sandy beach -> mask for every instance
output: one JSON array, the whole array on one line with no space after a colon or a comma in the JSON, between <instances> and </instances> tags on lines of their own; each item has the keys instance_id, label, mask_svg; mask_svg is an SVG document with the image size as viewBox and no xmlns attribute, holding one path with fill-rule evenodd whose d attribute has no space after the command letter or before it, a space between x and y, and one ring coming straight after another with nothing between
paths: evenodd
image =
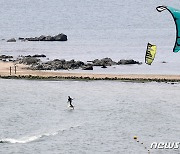
<instances>
[{"instance_id":1,"label":"sandy beach","mask_svg":"<svg viewBox=\"0 0 180 154\"><path fill-rule=\"evenodd\" d=\"M47 71L31 70L27 69L28 67L27 65L21 64L16 64L13 62L0 62L0 76L5 78L8 77L21 77L23 78L25 76L37 77L48 78L55 78L53 77L60 78L68 78L93 79L109 80L113 79L117 80L142 80L163 81L161 80L168 81L180 81L180 75L167 75L149 74L101 74L83 73L69 73L58 71ZM15 65L16 67L16 75L15 72ZM11 68L11 75L10 72L10 66Z\"/></svg>"}]
</instances>

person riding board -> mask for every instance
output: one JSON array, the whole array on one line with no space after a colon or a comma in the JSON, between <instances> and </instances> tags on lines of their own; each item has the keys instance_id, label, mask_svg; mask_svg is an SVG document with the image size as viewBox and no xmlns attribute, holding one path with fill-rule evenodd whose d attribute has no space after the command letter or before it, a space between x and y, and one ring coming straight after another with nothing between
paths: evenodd
<instances>
[{"instance_id":1,"label":"person riding board","mask_svg":"<svg viewBox=\"0 0 180 154\"><path fill-rule=\"evenodd\" d=\"M72 104L72 100L73 100L69 95L68 98L69 106L73 108L74 110L74 106Z\"/></svg>"}]
</instances>

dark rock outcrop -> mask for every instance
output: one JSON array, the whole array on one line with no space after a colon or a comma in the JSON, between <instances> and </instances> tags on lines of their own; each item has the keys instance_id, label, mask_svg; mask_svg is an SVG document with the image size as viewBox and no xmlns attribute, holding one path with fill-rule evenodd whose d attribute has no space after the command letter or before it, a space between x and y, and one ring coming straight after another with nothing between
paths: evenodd
<instances>
[{"instance_id":1,"label":"dark rock outcrop","mask_svg":"<svg viewBox=\"0 0 180 154\"><path fill-rule=\"evenodd\" d=\"M16 42L16 39L14 38L10 38L12 39L7 40L7 42Z\"/></svg>"},{"instance_id":2,"label":"dark rock outcrop","mask_svg":"<svg viewBox=\"0 0 180 154\"><path fill-rule=\"evenodd\" d=\"M141 62L133 60L134 59L127 60L121 59L120 62L119 60L117 64L119 65L123 65L134 64L143 64Z\"/></svg>"},{"instance_id":3,"label":"dark rock outcrop","mask_svg":"<svg viewBox=\"0 0 180 154\"><path fill-rule=\"evenodd\" d=\"M0 55L0 59L9 59L14 57L12 56L4 55Z\"/></svg>"},{"instance_id":4,"label":"dark rock outcrop","mask_svg":"<svg viewBox=\"0 0 180 154\"><path fill-rule=\"evenodd\" d=\"M63 70L73 69L77 69L82 68L82 70L93 70L93 66L101 66L101 68L107 68L107 66L118 65L138 64L143 64L139 62L132 59L128 60L120 60L118 63L114 62L111 58L104 58L100 60L98 59L96 59L92 61L87 61L90 63L85 63L81 61L75 61L74 59L67 61L63 59L55 59L50 61L44 62L37 58L45 57L47 57L46 56L42 54L40 55L37 54L32 56L30 55L21 57L18 59L19 63L24 63L22 64L30 65L30 67L29 68L33 70L58 70L65 69Z\"/></svg>"},{"instance_id":5,"label":"dark rock outcrop","mask_svg":"<svg viewBox=\"0 0 180 154\"><path fill-rule=\"evenodd\" d=\"M55 36L54 35L54 40L57 41L67 41L67 35L66 35L62 33L60 34L59 34Z\"/></svg>"},{"instance_id":6,"label":"dark rock outcrop","mask_svg":"<svg viewBox=\"0 0 180 154\"><path fill-rule=\"evenodd\" d=\"M45 41L55 41L54 37L49 35L50 36L46 36L44 40Z\"/></svg>"},{"instance_id":7,"label":"dark rock outcrop","mask_svg":"<svg viewBox=\"0 0 180 154\"><path fill-rule=\"evenodd\" d=\"M45 41L46 37L47 36L42 35L39 37L39 41Z\"/></svg>"},{"instance_id":8,"label":"dark rock outcrop","mask_svg":"<svg viewBox=\"0 0 180 154\"><path fill-rule=\"evenodd\" d=\"M82 69L83 70L93 70L93 65L91 64L87 64L83 66Z\"/></svg>"},{"instance_id":9,"label":"dark rock outcrop","mask_svg":"<svg viewBox=\"0 0 180 154\"><path fill-rule=\"evenodd\" d=\"M96 59L92 61L93 66L110 66L118 64L110 58L104 58L100 60L98 59Z\"/></svg>"},{"instance_id":10,"label":"dark rock outcrop","mask_svg":"<svg viewBox=\"0 0 180 154\"><path fill-rule=\"evenodd\" d=\"M37 55L34 55L31 57L42 58L40 57L44 58L47 56L43 54L38 55L40 54L35 54Z\"/></svg>"},{"instance_id":11,"label":"dark rock outcrop","mask_svg":"<svg viewBox=\"0 0 180 154\"><path fill-rule=\"evenodd\" d=\"M13 58L13 56L5 55L0 55L0 60L5 62L8 61L14 61Z\"/></svg>"},{"instance_id":12,"label":"dark rock outcrop","mask_svg":"<svg viewBox=\"0 0 180 154\"><path fill-rule=\"evenodd\" d=\"M66 35L62 33L54 36L47 35L49 36L41 35L40 37L36 37L24 38L21 37L21 38L18 39L22 41L27 41L25 40L30 41L67 41L67 35Z\"/></svg>"},{"instance_id":13,"label":"dark rock outcrop","mask_svg":"<svg viewBox=\"0 0 180 154\"><path fill-rule=\"evenodd\" d=\"M45 58L47 56L43 54L36 54L32 56L30 55L25 56L23 57L28 57L41 58Z\"/></svg>"},{"instance_id":14,"label":"dark rock outcrop","mask_svg":"<svg viewBox=\"0 0 180 154\"><path fill-rule=\"evenodd\" d=\"M21 63L27 65L37 65L40 61L41 60L34 57L24 57L20 59L18 59L19 63Z\"/></svg>"},{"instance_id":15,"label":"dark rock outcrop","mask_svg":"<svg viewBox=\"0 0 180 154\"><path fill-rule=\"evenodd\" d=\"M108 67L104 65L100 68L106 68Z\"/></svg>"},{"instance_id":16,"label":"dark rock outcrop","mask_svg":"<svg viewBox=\"0 0 180 154\"><path fill-rule=\"evenodd\" d=\"M63 59L62 60L56 59L52 60L54 61L43 62L45 63L40 62L42 63L38 63L35 65L31 66L32 69L39 70L56 70L63 69L65 70L70 69L77 69L84 66L84 62L80 61L76 61L72 59L73 60L67 61Z\"/></svg>"}]
</instances>

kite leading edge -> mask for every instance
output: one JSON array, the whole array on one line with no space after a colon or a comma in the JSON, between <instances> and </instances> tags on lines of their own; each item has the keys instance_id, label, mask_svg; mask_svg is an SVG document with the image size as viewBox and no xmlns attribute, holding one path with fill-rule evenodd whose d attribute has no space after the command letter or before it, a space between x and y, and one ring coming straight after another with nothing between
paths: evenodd
<instances>
[{"instance_id":1,"label":"kite leading edge","mask_svg":"<svg viewBox=\"0 0 180 154\"><path fill-rule=\"evenodd\" d=\"M151 64L153 61L155 57L156 53L156 49L157 49L156 45L153 45L149 43L148 42L147 47L145 58L145 63L149 65L151 65Z\"/></svg>"},{"instance_id":2,"label":"kite leading edge","mask_svg":"<svg viewBox=\"0 0 180 154\"><path fill-rule=\"evenodd\" d=\"M171 14L172 15L175 22L176 28L176 40L173 50L173 52L177 52L180 51L180 10L178 10L174 8L167 6L159 6L155 9L159 12L161 12L165 10L168 10Z\"/></svg>"}]
</instances>

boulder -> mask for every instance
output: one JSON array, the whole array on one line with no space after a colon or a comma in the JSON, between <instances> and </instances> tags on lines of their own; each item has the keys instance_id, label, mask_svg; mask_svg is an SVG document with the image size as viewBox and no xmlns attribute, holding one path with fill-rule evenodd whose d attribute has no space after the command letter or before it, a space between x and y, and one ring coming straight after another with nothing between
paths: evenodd
<instances>
[{"instance_id":1,"label":"boulder","mask_svg":"<svg viewBox=\"0 0 180 154\"><path fill-rule=\"evenodd\" d=\"M66 35L62 33L60 34L59 34L55 36L54 35L54 40L57 41L67 41L67 35Z\"/></svg>"},{"instance_id":2,"label":"boulder","mask_svg":"<svg viewBox=\"0 0 180 154\"><path fill-rule=\"evenodd\" d=\"M97 59L96 58L93 62L92 60L93 66L102 66L103 65L101 60Z\"/></svg>"},{"instance_id":3,"label":"boulder","mask_svg":"<svg viewBox=\"0 0 180 154\"><path fill-rule=\"evenodd\" d=\"M7 42L16 42L16 39L14 38L10 38L12 39L7 40Z\"/></svg>"},{"instance_id":4,"label":"boulder","mask_svg":"<svg viewBox=\"0 0 180 154\"><path fill-rule=\"evenodd\" d=\"M55 60L45 62L37 65L33 65L32 67L33 67L32 69L48 70L50 69L52 70L67 69L77 69L85 65L84 64L82 61L76 61L73 59L69 61L64 60L64 59L61 60L57 59L53 59Z\"/></svg>"},{"instance_id":5,"label":"boulder","mask_svg":"<svg viewBox=\"0 0 180 154\"><path fill-rule=\"evenodd\" d=\"M25 41L25 38L19 37L19 40L23 41L24 39Z\"/></svg>"},{"instance_id":6,"label":"boulder","mask_svg":"<svg viewBox=\"0 0 180 154\"><path fill-rule=\"evenodd\" d=\"M166 61L162 61L162 63L168 63Z\"/></svg>"},{"instance_id":7,"label":"boulder","mask_svg":"<svg viewBox=\"0 0 180 154\"><path fill-rule=\"evenodd\" d=\"M55 41L54 37L50 36L46 36L44 40L45 41Z\"/></svg>"},{"instance_id":8,"label":"boulder","mask_svg":"<svg viewBox=\"0 0 180 154\"><path fill-rule=\"evenodd\" d=\"M100 68L106 68L108 67L104 65Z\"/></svg>"},{"instance_id":9,"label":"boulder","mask_svg":"<svg viewBox=\"0 0 180 154\"><path fill-rule=\"evenodd\" d=\"M33 37L29 38L25 38L25 40L32 41L39 41L39 38L37 37L33 38Z\"/></svg>"},{"instance_id":10,"label":"boulder","mask_svg":"<svg viewBox=\"0 0 180 154\"><path fill-rule=\"evenodd\" d=\"M84 66L85 65L84 62L80 61L76 61L75 63L76 67L79 67L77 68Z\"/></svg>"},{"instance_id":11,"label":"boulder","mask_svg":"<svg viewBox=\"0 0 180 154\"><path fill-rule=\"evenodd\" d=\"M28 56L24 56L27 57L33 57L30 55L26 55Z\"/></svg>"},{"instance_id":12,"label":"boulder","mask_svg":"<svg viewBox=\"0 0 180 154\"><path fill-rule=\"evenodd\" d=\"M43 54L38 55L40 54L36 54L31 57L41 58L45 58L47 56Z\"/></svg>"},{"instance_id":13,"label":"boulder","mask_svg":"<svg viewBox=\"0 0 180 154\"><path fill-rule=\"evenodd\" d=\"M42 35L39 37L39 41L45 41L46 36Z\"/></svg>"},{"instance_id":14,"label":"boulder","mask_svg":"<svg viewBox=\"0 0 180 154\"><path fill-rule=\"evenodd\" d=\"M24 57L18 61L20 62L18 63L22 63L28 65L37 65L40 61L41 60L33 57Z\"/></svg>"},{"instance_id":15,"label":"boulder","mask_svg":"<svg viewBox=\"0 0 180 154\"><path fill-rule=\"evenodd\" d=\"M0 55L0 59L10 59L14 57L12 56L4 55Z\"/></svg>"},{"instance_id":16,"label":"boulder","mask_svg":"<svg viewBox=\"0 0 180 154\"><path fill-rule=\"evenodd\" d=\"M143 64L138 61L132 60L134 59L127 60L121 59L120 62L119 60L117 64L119 65L123 65L134 64Z\"/></svg>"},{"instance_id":17,"label":"boulder","mask_svg":"<svg viewBox=\"0 0 180 154\"><path fill-rule=\"evenodd\" d=\"M28 57L41 58L45 58L47 56L43 54L36 54L32 56L31 55L23 56L21 57Z\"/></svg>"},{"instance_id":18,"label":"boulder","mask_svg":"<svg viewBox=\"0 0 180 154\"><path fill-rule=\"evenodd\" d=\"M91 64L87 64L83 66L82 69L83 70L93 70L93 65Z\"/></svg>"},{"instance_id":19,"label":"boulder","mask_svg":"<svg viewBox=\"0 0 180 154\"><path fill-rule=\"evenodd\" d=\"M42 64L33 65L32 64L31 69L36 70L53 70L53 67L50 65L44 63Z\"/></svg>"},{"instance_id":20,"label":"boulder","mask_svg":"<svg viewBox=\"0 0 180 154\"><path fill-rule=\"evenodd\" d=\"M0 55L0 60L5 62L8 61L14 61L13 58L13 56L4 55Z\"/></svg>"},{"instance_id":21,"label":"boulder","mask_svg":"<svg viewBox=\"0 0 180 154\"><path fill-rule=\"evenodd\" d=\"M44 66L41 64L39 64L33 67L33 68L37 70L44 70Z\"/></svg>"},{"instance_id":22,"label":"boulder","mask_svg":"<svg viewBox=\"0 0 180 154\"><path fill-rule=\"evenodd\" d=\"M76 68L75 61L73 58L72 60L68 61L67 61L63 64L63 68L66 69L75 69Z\"/></svg>"},{"instance_id":23,"label":"boulder","mask_svg":"<svg viewBox=\"0 0 180 154\"><path fill-rule=\"evenodd\" d=\"M104 58L100 60L99 59L95 59L93 62L92 60L93 66L110 66L118 64L117 63L111 60L113 59L110 58Z\"/></svg>"},{"instance_id":24,"label":"boulder","mask_svg":"<svg viewBox=\"0 0 180 154\"><path fill-rule=\"evenodd\" d=\"M118 64L112 60L113 59L106 57L108 58L105 58L101 59L101 60L103 64L103 66L110 66Z\"/></svg>"}]
</instances>

